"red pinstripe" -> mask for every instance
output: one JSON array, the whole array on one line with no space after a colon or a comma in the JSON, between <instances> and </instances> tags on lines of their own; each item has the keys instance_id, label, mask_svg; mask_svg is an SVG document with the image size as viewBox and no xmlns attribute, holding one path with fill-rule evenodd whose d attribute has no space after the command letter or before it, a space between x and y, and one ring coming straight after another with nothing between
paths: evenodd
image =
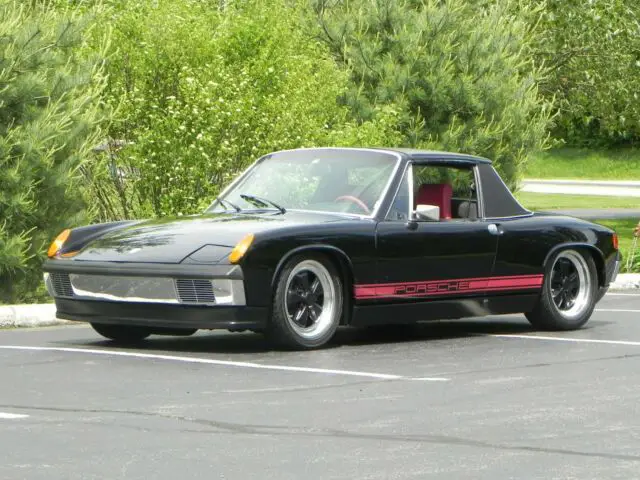
<instances>
[{"instance_id":1,"label":"red pinstripe","mask_svg":"<svg viewBox=\"0 0 640 480\"><path fill-rule=\"evenodd\" d=\"M544 279L542 274L536 275L527 275L492 277L469 278L396 283L378 284L362 284L354 286L355 298L360 299L388 297L417 297L450 295L460 293L474 293L521 290L526 289L538 289L542 286ZM437 290L441 287L446 287L446 290Z\"/></svg>"}]
</instances>

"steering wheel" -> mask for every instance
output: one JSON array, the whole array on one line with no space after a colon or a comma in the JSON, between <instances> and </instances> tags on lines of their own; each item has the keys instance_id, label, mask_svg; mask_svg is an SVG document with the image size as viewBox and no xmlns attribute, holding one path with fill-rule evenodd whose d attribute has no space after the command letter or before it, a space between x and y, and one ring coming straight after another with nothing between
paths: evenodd
<instances>
[{"instance_id":1,"label":"steering wheel","mask_svg":"<svg viewBox=\"0 0 640 480\"><path fill-rule=\"evenodd\" d=\"M358 205L361 208L369 215L371 212L365 203L361 200L353 196L347 195L343 195L345 196L341 196L337 197L334 201L336 201L334 202L347 200Z\"/></svg>"}]
</instances>

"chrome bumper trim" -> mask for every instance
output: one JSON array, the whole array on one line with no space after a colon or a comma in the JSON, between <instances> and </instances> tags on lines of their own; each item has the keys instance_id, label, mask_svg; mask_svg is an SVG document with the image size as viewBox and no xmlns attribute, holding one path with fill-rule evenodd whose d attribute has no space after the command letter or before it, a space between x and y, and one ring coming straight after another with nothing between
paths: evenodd
<instances>
[{"instance_id":1,"label":"chrome bumper trim","mask_svg":"<svg viewBox=\"0 0 640 480\"><path fill-rule=\"evenodd\" d=\"M200 301L197 294L187 297L181 297L176 286L177 278L163 277L149 277L113 275L103 275L72 273L65 274L60 272L56 274L68 275L73 295L57 295L50 273L44 273L44 280L48 292L52 297L83 300L96 300L118 302L212 306L246 306L246 300L243 280L235 278L210 278L205 281L211 286L205 301Z\"/></svg>"},{"instance_id":2,"label":"chrome bumper trim","mask_svg":"<svg viewBox=\"0 0 640 480\"><path fill-rule=\"evenodd\" d=\"M179 303L174 280L170 278L151 278L97 275L69 274L74 297L85 299L95 299L113 301L123 301L153 303Z\"/></svg>"},{"instance_id":3,"label":"chrome bumper trim","mask_svg":"<svg viewBox=\"0 0 640 480\"><path fill-rule=\"evenodd\" d=\"M613 272L610 281L610 283L614 283L619 273L621 265L621 261L620 256L618 256L615 262Z\"/></svg>"}]
</instances>

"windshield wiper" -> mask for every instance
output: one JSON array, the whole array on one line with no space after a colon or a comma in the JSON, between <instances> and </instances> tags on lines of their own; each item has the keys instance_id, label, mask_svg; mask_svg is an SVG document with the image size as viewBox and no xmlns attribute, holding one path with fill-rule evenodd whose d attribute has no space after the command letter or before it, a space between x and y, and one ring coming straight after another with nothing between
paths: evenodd
<instances>
[{"instance_id":1,"label":"windshield wiper","mask_svg":"<svg viewBox=\"0 0 640 480\"><path fill-rule=\"evenodd\" d=\"M240 194L240 197L247 201L248 201L259 206L266 206L270 205L274 207L279 210L282 214L286 213L285 208L270 200L265 198L258 197L254 195L246 194Z\"/></svg>"},{"instance_id":2,"label":"windshield wiper","mask_svg":"<svg viewBox=\"0 0 640 480\"><path fill-rule=\"evenodd\" d=\"M232 208L236 210L236 212L240 212L241 210L241 208L233 203L227 200L225 200L218 198L217 201L224 206L226 205L230 205Z\"/></svg>"}]
</instances>

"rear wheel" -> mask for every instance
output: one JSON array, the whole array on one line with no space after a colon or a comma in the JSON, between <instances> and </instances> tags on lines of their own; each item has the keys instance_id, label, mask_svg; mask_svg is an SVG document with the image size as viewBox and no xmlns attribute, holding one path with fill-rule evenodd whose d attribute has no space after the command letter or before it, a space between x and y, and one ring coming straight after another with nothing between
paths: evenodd
<instances>
[{"instance_id":1,"label":"rear wheel","mask_svg":"<svg viewBox=\"0 0 640 480\"><path fill-rule=\"evenodd\" d=\"M138 342L148 337L152 332L151 328L137 326L104 324L92 323L91 325L95 331L104 337L121 343L133 343Z\"/></svg>"},{"instance_id":2,"label":"rear wheel","mask_svg":"<svg viewBox=\"0 0 640 480\"><path fill-rule=\"evenodd\" d=\"M589 253L576 250L562 250L554 255L549 261L540 299L534 310L525 315L531 324L537 328L552 330L569 330L581 328L591 316L598 298L598 280L596 267L592 257Z\"/></svg>"},{"instance_id":3,"label":"rear wheel","mask_svg":"<svg viewBox=\"0 0 640 480\"><path fill-rule=\"evenodd\" d=\"M342 316L344 300L342 282L338 271L327 257L317 254L298 255L289 260L279 276L273 300L272 314L268 335L273 341L288 348L303 349L320 347L329 341L336 332Z\"/></svg>"}]
</instances>

